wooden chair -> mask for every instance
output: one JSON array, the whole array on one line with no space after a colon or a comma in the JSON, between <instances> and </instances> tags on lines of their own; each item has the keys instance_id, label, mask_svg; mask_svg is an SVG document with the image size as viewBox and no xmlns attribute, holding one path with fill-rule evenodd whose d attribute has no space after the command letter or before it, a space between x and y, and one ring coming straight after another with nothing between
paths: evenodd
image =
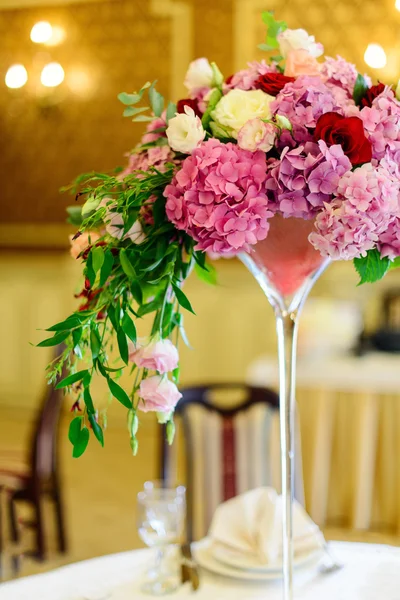
<instances>
[{"instance_id":1,"label":"wooden chair","mask_svg":"<svg viewBox=\"0 0 400 600\"><path fill-rule=\"evenodd\" d=\"M183 438L185 461L185 480L187 488L187 534L190 541L205 536L216 508L222 502L238 494L257 487L270 485L280 490L281 484L280 467L279 396L273 390L233 383L220 383L206 386L192 387L182 390L183 397L178 404L176 413L183 426ZM161 478L167 484L176 482L176 445L169 447L166 441L164 430L161 448ZM300 443L297 435L296 469L295 474L295 497L304 505L304 494ZM225 395L225 403L217 402L217 395ZM232 399L240 393L239 401L232 407Z\"/></svg>"},{"instance_id":2,"label":"wooden chair","mask_svg":"<svg viewBox=\"0 0 400 600\"><path fill-rule=\"evenodd\" d=\"M57 445L59 420L63 397L62 390L56 390L53 386L48 386L34 427L28 461L28 469L15 469L9 468L0 470L0 488L6 495L6 505L9 528L11 533L11 541L14 546L20 545L21 532L19 525L23 528L34 529L35 547L26 553L39 560L44 560L46 556L46 546L43 509L42 503L45 496L54 503L58 550L63 553L67 550L63 505L58 464L58 450ZM23 521L17 517L19 503L27 503L33 512L33 520Z\"/></svg>"}]
</instances>

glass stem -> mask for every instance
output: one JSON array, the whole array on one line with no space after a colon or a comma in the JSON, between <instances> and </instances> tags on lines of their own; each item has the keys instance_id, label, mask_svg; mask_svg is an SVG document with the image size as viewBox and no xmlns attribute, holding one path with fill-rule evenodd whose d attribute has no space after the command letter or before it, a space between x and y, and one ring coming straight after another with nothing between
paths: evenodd
<instances>
[{"instance_id":1,"label":"glass stem","mask_svg":"<svg viewBox=\"0 0 400 600\"><path fill-rule=\"evenodd\" d=\"M293 560L294 556L293 545L293 508L294 486L294 450L295 444L294 440L295 424L295 383L296 361L296 348L298 324L297 320L298 311L289 312L276 310L276 323L278 342L279 374L280 390L280 426L281 448L282 498L282 530L283 552L283 578L284 600L293 600Z\"/></svg>"},{"instance_id":2,"label":"glass stem","mask_svg":"<svg viewBox=\"0 0 400 600\"><path fill-rule=\"evenodd\" d=\"M164 563L165 556L166 550L165 546L161 546L157 548L157 551L155 565L155 571L158 577L160 577L161 576Z\"/></svg>"}]
</instances>

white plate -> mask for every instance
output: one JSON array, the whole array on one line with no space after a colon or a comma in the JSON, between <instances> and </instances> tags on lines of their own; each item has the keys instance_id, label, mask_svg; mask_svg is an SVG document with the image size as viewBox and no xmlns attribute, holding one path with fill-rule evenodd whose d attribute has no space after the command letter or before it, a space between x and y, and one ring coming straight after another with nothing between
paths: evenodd
<instances>
[{"instance_id":1,"label":"white plate","mask_svg":"<svg viewBox=\"0 0 400 600\"><path fill-rule=\"evenodd\" d=\"M246 570L262 573L282 572L282 562L281 560L268 564L263 564L253 555L244 553L217 542L213 542L210 547L210 551L214 557L219 561L230 567L237 569ZM294 556L294 568L299 568L318 557L321 557L323 552L321 548L314 549L310 550L306 550Z\"/></svg>"},{"instance_id":2,"label":"white plate","mask_svg":"<svg viewBox=\"0 0 400 600\"><path fill-rule=\"evenodd\" d=\"M231 578L243 580L264 582L268 581L281 579L282 575L280 571L275 570L259 572L240 569L223 563L216 559L212 552L212 542L209 538L206 538L193 545L193 554L195 559L199 566L216 574ZM302 568L306 566L311 569L318 563L322 555L322 551L308 556L307 561L302 564Z\"/></svg>"}]
</instances>

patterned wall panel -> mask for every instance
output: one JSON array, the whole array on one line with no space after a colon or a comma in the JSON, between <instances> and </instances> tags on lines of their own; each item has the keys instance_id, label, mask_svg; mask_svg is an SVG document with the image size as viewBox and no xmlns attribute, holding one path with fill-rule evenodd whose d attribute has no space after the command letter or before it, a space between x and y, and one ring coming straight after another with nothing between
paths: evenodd
<instances>
[{"instance_id":1,"label":"patterned wall panel","mask_svg":"<svg viewBox=\"0 0 400 600\"><path fill-rule=\"evenodd\" d=\"M171 25L174 21L174 13L168 10L168 2L163 3L165 11L158 11L157 3L140 0L115 0L111 2L94 3L48 8L0 11L0 72L2 80L9 65L16 62L26 64L30 77L27 86L20 90L8 90L2 82L0 86L0 151L1 203L7 208L2 214L2 222L52 222L64 220L64 207L71 199L59 196L58 189L83 170L108 169L124 162L123 154L135 144L142 129L121 117L122 107L115 97L120 90L132 91L140 87L145 80L158 78L160 92L169 95L172 69L171 50L174 46L171 40ZM68 33L65 42L57 47L43 50L34 46L29 38L30 29L35 22L43 19L62 25ZM41 67L51 60L59 61L64 67L67 79L48 99L36 96ZM175 4L180 18L180 29L184 27L185 12L180 10L181 2ZM76 82L83 81L84 91L78 94L71 90ZM181 82L185 66L181 66L177 74ZM188 55L187 45L183 44L183 55Z\"/></svg>"}]
</instances>

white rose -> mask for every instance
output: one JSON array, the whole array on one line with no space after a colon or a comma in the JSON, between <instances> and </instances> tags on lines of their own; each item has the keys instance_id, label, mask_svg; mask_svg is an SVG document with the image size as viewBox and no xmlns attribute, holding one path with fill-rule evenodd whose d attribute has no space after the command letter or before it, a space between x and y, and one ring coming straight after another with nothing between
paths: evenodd
<instances>
[{"instance_id":1,"label":"white rose","mask_svg":"<svg viewBox=\"0 0 400 600\"><path fill-rule=\"evenodd\" d=\"M123 217L120 213L114 212L109 212L105 218L106 226L106 230L109 235L120 240L130 238L133 243L138 244L142 243L146 238L141 225L139 221L136 221L125 235L123 235L124 225Z\"/></svg>"},{"instance_id":2,"label":"white rose","mask_svg":"<svg viewBox=\"0 0 400 600\"><path fill-rule=\"evenodd\" d=\"M303 29L297 29L295 30L287 29L277 36L281 54L285 59L290 51L302 49L306 50L315 58L316 58L322 55L324 51L322 44L315 42L315 37L310 35Z\"/></svg>"},{"instance_id":3,"label":"white rose","mask_svg":"<svg viewBox=\"0 0 400 600\"><path fill-rule=\"evenodd\" d=\"M259 90L253 90L247 91L239 89L233 89L223 96L212 113L211 116L217 123L230 129L232 137L237 138L238 131L244 126L247 121L257 118L264 119L268 119L271 117L270 104L275 98Z\"/></svg>"},{"instance_id":4,"label":"white rose","mask_svg":"<svg viewBox=\"0 0 400 600\"><path fill-rule=\"evenodd\" d=\"M251 151L262 150L267 153L273 147L276 136L276 127L270 123L266 123L259 118L255 118L248 121L238 132L238 144L240 148Z\"/></svg>"},{"instance_id":5,"label":"white rose","mask_svg":"<svg viewBox=\"0 0 400 600\"><path fill-rule=\"evenodd\" d=\"M396 96L399 101L400 99L400 78L396 89Z\"/></svg>"},{"instance_id":6,"label":"white rose","mask_svg":"<svg viewBox=\"0 0 400 600\"><path fill-rule=\"evenodd\" d=\"M207 87L211 87L213 82L214 74L211 66L209 62L206 58L200 58L190 63L188 70L185 77L184 84L190 93L191 92L197 89Z\"/></svg>"},{"instance_id":7,"label":"white rose","mask_svg":"<svg viewBox=\"0 0 400 600\"><path fill-rule=\"evenodd\" d=\"M184 107L185 113L176 114L176 116L169 120L169 125L166 131L169 145L173 150L187 154L189 154L198 146L200 142L204 140L206 133L202 126L200 118L196 116L192 108L186 106Z\"/></svg>"}]
</instances>

